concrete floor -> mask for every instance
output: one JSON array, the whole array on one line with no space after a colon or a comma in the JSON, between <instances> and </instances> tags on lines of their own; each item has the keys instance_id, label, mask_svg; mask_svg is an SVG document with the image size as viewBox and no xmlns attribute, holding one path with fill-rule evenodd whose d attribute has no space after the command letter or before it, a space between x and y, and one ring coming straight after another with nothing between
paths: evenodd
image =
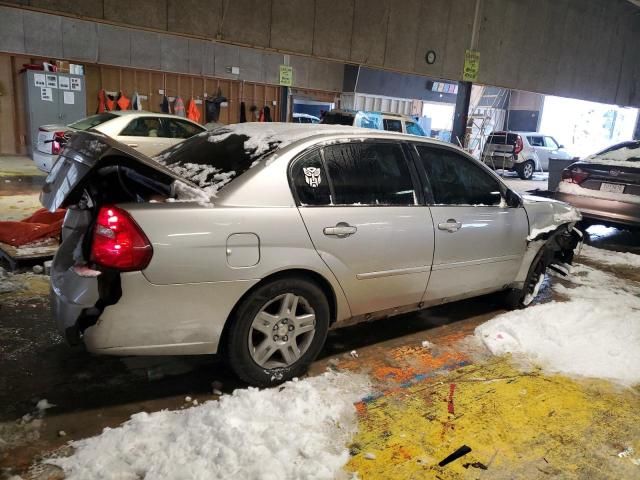
<instances>
[{"instance_id":1,"label":"concrete floor","mask_svg":"<svg viewBox=\"0 0 640 480\"><path fill-rule=\"evenodd\" d=\"M359 431L350 446L352 457L346 468L363 479L412 478L631 478L640 476L640 468L616 456L634 438L637 452L640 448L640 390L620 390L608 383L546 375L535 369L523 374L508 359L492 357L469 337L477 325L503 312L498 294L446 305L417 313L332 331L320 359L311 367L311 376L329 368L365 372L373 379L376 393L358 405ZM43 455L64 451L67 441L97 434L106 426L117 426L135 412L186 408L185 395L201 401L218 398L212 392L215 387L225 394L243 387L215 357L129 358L97 357L67 346L53 328L47 300L48 277L28 274L23 291L0 295L0 440L0 480L17 472L25 478L61 478L56 469L30 468ZM42 175L24 174L21 187L5 187L3 180L22 176L4 176L0 167L0 197L7 197L6 206L16 205L11 200L36 197ZM639 252L640 236L611 229L596 229L592 240L600 245ZM446 467L433 467L440 460L465 443L473 452ZM41 414L34 408L37 401L44 398L56 406ZM542 291L540 302L553 299L549 289ZM434 345L428 349L421 346L425 339ZM12 209L2 209L0 215L11 215Z\"/></svg>"}]
</instances>

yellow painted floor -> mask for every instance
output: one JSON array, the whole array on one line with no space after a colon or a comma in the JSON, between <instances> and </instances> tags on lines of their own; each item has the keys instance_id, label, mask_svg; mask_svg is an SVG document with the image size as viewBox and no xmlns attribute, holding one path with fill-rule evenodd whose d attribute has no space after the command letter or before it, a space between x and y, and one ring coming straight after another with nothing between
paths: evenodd
<instances>
[{"instance_id":1,"label":"yellow painted floor","mask_svg":"<svg viewBox=\"0 0 640 480\"><path fill-rule=\"evenodd\" d=\"M487 479L528 478L632 479L640 476L640 389L624 389L603 381L573 380L563 376L547 375L536 369L526 371L515 367L509 357L480 357L463 342L407 352L396 368L388 371L386 389L358 405L359 430L350 447L352 457L345 470L356 473L359 479ZM442 467L437 464L464 444L472 449L470 453ZM438 365L446 370L427 374L419 372L416 365ZM454 366L464 362L464 350L470 353L467 366ZM373 376L382 372L379 366L372 369ZM399 382L395 388L390 386L393 379Z\"/></svg>"}]
</instances>

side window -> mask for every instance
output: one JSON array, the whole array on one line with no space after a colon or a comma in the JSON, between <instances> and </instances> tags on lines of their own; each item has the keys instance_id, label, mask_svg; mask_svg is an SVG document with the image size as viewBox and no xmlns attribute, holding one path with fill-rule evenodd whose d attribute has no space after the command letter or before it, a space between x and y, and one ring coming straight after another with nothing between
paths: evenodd
<instances>
[{"instance_id":1,"label":"side window","mask_svg":"<svg viewBox=\"0 0 640 480\"><path fill-rule=\"evenodd\" d=\"M159 119L156 117L138 117L129 122L129 124L124 128L120 134L122 136L158 137L163 136Z\"/></svg>"},{"instance_id":2,"label":"side window","mask_svg":"<svg viewBox=\"0 0 640 480\"><path fill-rule=\"evenodd\" d=\"M532 147L545 147L543 137L537 136L528 136L527 139L529 143Z\"/></svg>"},{"instance_id":3,"label":"side window","mask_svg":"<svg viewBox=\"0 0 640 480\"><path fill-rule=\"evenodd\" d=\"M435 204L454 205L497 205L501 203L500 185L497 180L493 178L479 166L472 161L453 151L425 146L416 146L432 187Z\"/></svg>"},{"instance_id":4,"label":"side window","mask_svg":"<svg viewBox=\"0 0 640 480\"><path fill-rule=\"evenodd\" d=\"M390 119L384 118L383 120L384 130L398 132L402 132L402 124L400 120L394 119Z\"/></svg>"},{"instance_id":5,"label":"side window","mask_svg":"<svg viewBox=\"0 0 640 480\"><path fill-rule=\"evenodd\" d=\"M176 138L185 139L197 134L201 132L202 130L190 123L186 121L173 119L166 119L166 118L162 120L167 124L167 132L169 138Z\"/></svg>"},{"instance_id":6,"label":"side window","mask_svg":"<svg viewBox=\"0 0 640 480\"><path fill-rule=\"evenodd\" d=\"M408 134L421 136L425 136L425 134L421 127L421 126L416 123L407 121L405 125L406 125L406 130Z\"/></svg>"},{"instance_id":7,"label":"side window","mask_svg":"<svg viewBox=\"0 0 640 480\"><path fill-rule=\"evenodd\" d=\"M549 148L556 149L559 147L557 143L552 137L546 136L545 138L544 136L545 146Z\"/></svg>"},{"instance_id":8,"label":"side window","mask_svg":"<svg viewBox=\"0 0 640 480\"><path fill-rule=\"evenodd\" d=\"M296 161L293 165L291 171L292 182L301 206L321 206L331 204L329 183L323 166L319 150L306 155Z\"/></svg>"},{"instance_id":9,"label":"side window","mask_svg":"<svg viewBox=\"0 0 640 480\"><path fill-rule=\"evenodd\" d=\"M411 175L400 145L389 143L363 143L359 142L328 146L323 151L325 164L332 184L335 204L346 205L416 205L416 195Z\"/></svg>"}]
</instances>

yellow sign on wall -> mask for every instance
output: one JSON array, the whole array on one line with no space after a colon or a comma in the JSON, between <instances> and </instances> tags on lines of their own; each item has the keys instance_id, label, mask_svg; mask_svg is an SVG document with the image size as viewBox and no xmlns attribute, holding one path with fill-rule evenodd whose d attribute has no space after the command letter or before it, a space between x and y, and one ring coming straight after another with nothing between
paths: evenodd
<instances>
[{"instance_id":1,"label":"yellow sign on wall","mask_svg":"<svg viewBox=\"0 0 640 480\"><path fill-rule=\"evenodd\" d=\"M291 87L293 83L293 67L285 65L280 65L279 72L279 85Z\"/></svg>"},{"instance_id":2,"label":"yellow sign on wall","mask_svg":"<svg viewBox=\"0 0 640 480\"><path fill-rule=\"evenodd\" d=\"M479 69L480 61L480 51L471 50L467 49L465 53L465 57L463 73L463 80L466 81L473 82L477 81Z\"/></svg>"}]
</instances>

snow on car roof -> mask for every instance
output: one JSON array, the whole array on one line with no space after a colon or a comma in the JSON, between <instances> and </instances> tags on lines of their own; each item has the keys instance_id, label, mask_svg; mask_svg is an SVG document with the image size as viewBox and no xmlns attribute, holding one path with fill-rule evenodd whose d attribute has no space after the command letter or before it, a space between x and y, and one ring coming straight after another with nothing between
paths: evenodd
<instances>
[{"instance_id":1,"label":"snow on car roof","mask_svg":"<svg viewBox=\"0 0 640 480\"><path fill-rule=\"evenodd\" d=\"M209 142L216 142L221 141L232 135L243 135L249 137L245 142L245 150L249 151L255 148L254 156L257 156L269 149L269 145L278 148L282 148L295 142L318 135L347 134L353 134L373 133L370 129L338 125L282 123L275 123L251 122L226 126L209 132Z\"/></svg>"},{"instance_id":2,"label":"snow on car roof","mask_svg":"<svg viewBox=\"0 0 640 480\"><path fill-rule=\"evenodd\" d=\"M602 152L591 155L585 158L584 161L588 163L595 163L605 165L640 168L640 141L636 142L625 142L621 144L619 148L608 148Z\"/></svg>"}]
</instances>

